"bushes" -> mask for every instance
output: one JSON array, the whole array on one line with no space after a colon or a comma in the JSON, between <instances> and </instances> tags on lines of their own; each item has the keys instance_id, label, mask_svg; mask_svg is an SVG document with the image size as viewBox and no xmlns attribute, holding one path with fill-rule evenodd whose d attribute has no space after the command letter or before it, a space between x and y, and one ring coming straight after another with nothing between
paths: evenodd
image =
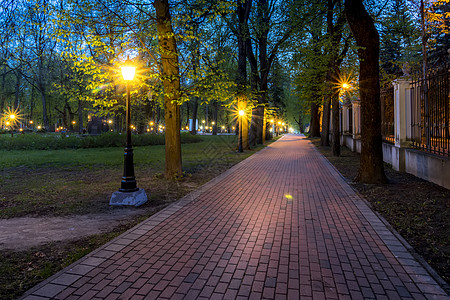
<instances>
[{"instance_id":1,"label":"bushes","mask_svg":"<svg viewBox=\"0 0 450 300\"><path fill-rule=\"evenodd\" d=\"M82 136L72 135L67 137L54 134L47 135L35 134L27 134L15 135L14 137L4 136L0 138L0 149L9 150L47 150L89 148L114 147L125 146L126 135L112 132L108 132L97 136ZM165 136L157 134L144 134L140 135L133 135L132 140L133 146L161 145L165 145ZM192 143L201 142L202 140L200 136L195 136L188 133L181 133L181 143Z\"/></svg>"}]
</instances>

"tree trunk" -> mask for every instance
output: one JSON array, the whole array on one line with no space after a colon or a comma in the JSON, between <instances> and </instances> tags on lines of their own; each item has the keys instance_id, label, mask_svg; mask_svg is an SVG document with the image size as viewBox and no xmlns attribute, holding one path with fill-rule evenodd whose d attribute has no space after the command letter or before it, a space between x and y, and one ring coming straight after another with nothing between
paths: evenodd
<instances>
[{"instance_id":1,"label":"tree trunk","mask_svg":"<svg viewBox=\"0 0 450 300\"><path fill-rule=\"evenodd\" d=\"M321 142L321 146L330 146L329 136L330 122L330 115L331 101L330 96L326 93L323 106L322 125Z\"/></svg>"},{"instance_id":2,"label":"tree trunk","mask_svg":"<svg viewBox=\"0 0 450 300\"><path fill-rule=\"evenodd\" d=\"M333 126L332 135L333 138L332 143L332 150L333 156L340 156L340 128L339 123L340 117L339 115L340 111L339 96L339 92L335 92L332 97L332 117L333 115L332 122Z\"/></svg>"},{"instance_id":3,"label":"tree trunk","mask_svg":"<svg viewBox=\"0 0 450 300\"><path fill-rule=\"evenodd\" d=\"M192 117L192 125L193 123L190 133L195 135L196 134L198 129L196 125L197 121L198 107L198 97L194 96L193 99Z\"/></svg>"},{"instance_id":4,"label":"tree trunk","mask_svg":"<svg viewBox=\"0 0 450 300\"><path fill-rule=\"evenodd\" d=\"M16 76L16 82L15 93L14 108L16 111L19 107L20 89L21 79L22 75L20 69L19 69L15 72Z\"/></svg>"},{"instance_id":5,"label":"tree trunk","mask_svg":"<svg viewBox=\"0 0 450 300\"><path fill-rule=\"evenodd\" d=\"M381 123L380 91L379 74L379 36L372 19L365 9L362 0L345 0L345 14L349 25L358 46L358 54L360 62L360 82L361 114L361 151L360 166L356 180L365 183L385 183L387 180L384 172L382 148Z\"/></svg>"},{"instance_id":6,"label":"tree trunk","mask_svg":"<svg viewBox=\"0 0 450 300\"><path fill-rule=\"evenodd\" d=\"M252 1L246 0L237 0L237 14L239 22L238 27L238 34L237 38L238 42L238 73L236 81L240 93L244 93L246 88L247 74L247 69L246 62L247 64L246 44L246 40L249 38L246 36L247 32L248 20Z\"/></svg>"},{"instance_id":7,"label":"tree trunk","mask_svg":"<svg viewBox=\"0 0 450 300\"><path fill-rule=\"evenodd\" d=\"M311 103L311 109L310 114L311 118L310 123L310 137L320 137L320 122L319 105L313 100Z\"/></svg>"},{"instance_id":8,"label":"tree trunk","mask_svg":"<svg viewBox=\"0 0 450 300\"><path fill-rule=\"evenodd\" d=\"M37 85L38 89L41 94L41 98L43 113L43 125L46 130L49 130L50 126L49 121L47 114L47 104L46 89L44 75L44 70L43 59L42 54L39 58Z\"/></svg>"},{"instance_id":9,"label":"tree trunk","mask_svg":"<svg viewBox=\"0 0 450 300\"><path fill-rule=\"evenodd\" d=\"M48 130L50 127L49 120L47 114L47 100L45 92L45 89L41 90L40 91L41 95L41 99L43 110L43 125L46 130Z\"/></svg>"},{"instance_id":10,"label":"tree trunk","mask_svg":"<svg viewBox=\"0 0 450 300\"><path fill-rule=\"evenodd\" d=\"M217 135L218 130L217 130L218 108L218 103L219 102L215 101L213 102L212 117L214 124L213 126L212 124L213 129L212 131L212 135Z\"/></svg>"},{"instance_id":11,"label":"tree trunk","mask_svg":"<svg viewBox=\"0 0 450 300\"><path fill-rule=\"evenodd\" d=\"M79 134L83 134L83 107L82 100L78 100L78 130Z\"/></svg>"},{"instance_id":12,"label":"tree trunk","mask_svg":"<svg viewBox=\"0 0 450 300\"><path fill-rule=\"evenodd\" d=\"M186 102L186 122L182 129L185 130L187 126L188 129L189 127L190 111L190 103L188 102Z\"/></svg>"},{"instance_id":13,"label":"tree trunk","mask_svg":"<svg viewBox=\"0 0 450 300\"><path fill-rule=\"evenodd\" d=\"M247 106L246 98L247 68L247 46L249 38L248 31L248 21L252 4L252 0L237 0L237 8L236 12L239 20L238 27L238 32L237 36L238 44L238 74L236 80L238 88L238 97L239 99L237 104L239 109L245 110ZM248 123L246 117L243 118L242 135L242 145L243 149L249 149L248 138Z\"/></svg>"},{"instance_id":14,"label":"tree trunk","mask_svg":"<svg viewBox=\"0 0 450 300\"><path fill-rule=\"evenodd\" d=\"M192 124L193 124L190 132L195 135L196 134L198 129L196 125L197 125L198 107L199 97L195 96L193 98L192 119ZM194 77L196 77L198 73L198 69L200 68L200 51L198 43L195 46L195 52L193 64L193 69ZM199 28L195 27L195 31Z\"/></svg>"},{"instance_id":15,"label":"tree trunk","mask_svg":"<svg viewBox=\"0 0 450 300\"><path fill-rule=\"evenodd\" d=\"M5 91L6 73L5 71L2 75L2 82L0 94L0 113L3 113L4 109L5 102L6 98ZM0 125L2 125L1 121L0 120Z\"/></svg>"},{"instance_id":16,"label":"tree trunk","mask_svg":"<svg viewBox=\"0 0 450 300\"><path fill-rule=\"evenodd\" d=\"M165 120L166 129L165 136L165 177L172 180L182 175L182 162L181 153L180 130L180 109L178 101L180 96L180 83L179 72L178 53L176 45L175 37L171 23L171 19L168 0L155 0L154 5L156 12L156 19L159 45L161 58L162 78L164 90L164 98Z\"/></svg>"}]
</instances>

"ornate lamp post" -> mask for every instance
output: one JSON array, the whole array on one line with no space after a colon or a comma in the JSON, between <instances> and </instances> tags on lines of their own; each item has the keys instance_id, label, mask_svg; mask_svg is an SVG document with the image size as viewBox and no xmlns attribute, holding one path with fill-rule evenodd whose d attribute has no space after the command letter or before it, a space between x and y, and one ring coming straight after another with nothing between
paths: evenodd
<instances>
[{"instance_id":1,"label":"ornate lamp post","mask_svg":"<svg viewBox=\"0 0 450 300\"><path fill-rule=\"evenodd\" d=\"M126 103L126 144L124 158L124 171L121 183L121 187L118 191L125 192L134 192L138 190L136 183L134 172L133 153L131 137L131 118L130 95L130 82L134 79L135 71L135 67L131 65L131 64L128 58L124 66L121 67L122 74L123 78L126 82L126 90L127 94Z\"/></svg>"},{"instance_id":2,"label":"ornate lamp post","mask_svg":"<svg viewBox=\"0 0 450 300\"><path fill-rule=\"evenodd\" d=\"M242 119L245 113L243 110L239 110L239 143L238 152L243 152L243 144L242 137L243 133L242 128L243 121Z\"/></svg>"},{"instance_id":3,"label":"ornate lamp post","mask_svg":"<svg viewBox=\"0 0 450 300\"><path fill-rule=\"evenodd\" d=\"M124 157L124 168L123 175L119 192L113 193L110 201L110 205L130 205L139 206L147 201L147 197L144 190L137 188L134 171L133 154L131 135L131 118L130 95L130 83L134 78L135 72L135 68L128 59L121 68L123 78L126 83L127 98L126 99L126 143Z\"/></svg>"}]
</instances>

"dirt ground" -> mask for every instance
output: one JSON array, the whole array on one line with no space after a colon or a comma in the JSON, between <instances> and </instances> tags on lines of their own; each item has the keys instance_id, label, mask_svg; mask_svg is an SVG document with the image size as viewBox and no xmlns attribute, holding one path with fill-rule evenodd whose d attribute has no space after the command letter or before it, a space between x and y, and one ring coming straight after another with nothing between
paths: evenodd
<instances>
[{"instance_id":1,"label":"dirt ground","mask_svg":"<svg viewBox=\"0 0 450 300\"><path fill-rule=\"evenodd\" d=\"M2 232L0 239L0 250L11 250L20 251L28 249L32 247L42 245L50 242L72 240L81 238L87 236L111 231L111 229L129 222L130 217L142 214L145 211L141 209L116 209L108 213L81 215L61 217L25 217L6 219L0 219L0 232Z\"/></svg>"}]
</instances>

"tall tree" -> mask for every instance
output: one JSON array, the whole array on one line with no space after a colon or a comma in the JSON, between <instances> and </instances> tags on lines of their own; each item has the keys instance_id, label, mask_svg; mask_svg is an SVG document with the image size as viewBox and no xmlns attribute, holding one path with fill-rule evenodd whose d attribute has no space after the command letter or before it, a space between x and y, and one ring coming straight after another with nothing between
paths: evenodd
<instances>
[{"instance_id":1,"label":"tall tree","mask_svg":"<svg viewBox=\"0 0 450 300\"><path fill-rule=\"evenodd\" d=\"M168 179L174 179L182 174L181 142L180 141L180 107L179 103L180 95L180 83L178 53L174 32L172 26L168 0L155 0L154 5L156 12L156 20L161 59L161 74L164 90L164 104L166 131L165 138L165 177Z\"/></svg>"},{"instance_id":2,"label":"tall tree","mask_svg":"<svg viewBox=\"0 0 450 300\"><path fill-rule=\"evenodd\" d=\"M360 76L359 80L361 104L361 154L359 171L355 180L366 183L385 183L387 180L384 171L382 148L381 123L380 91L379 60L379 36L374 24L372 17L368 14L363 4L362 0L345 0L345 14L349 25L356 42L359 47L358 52L360 63Z\"/></svg>"}]
</instances>

